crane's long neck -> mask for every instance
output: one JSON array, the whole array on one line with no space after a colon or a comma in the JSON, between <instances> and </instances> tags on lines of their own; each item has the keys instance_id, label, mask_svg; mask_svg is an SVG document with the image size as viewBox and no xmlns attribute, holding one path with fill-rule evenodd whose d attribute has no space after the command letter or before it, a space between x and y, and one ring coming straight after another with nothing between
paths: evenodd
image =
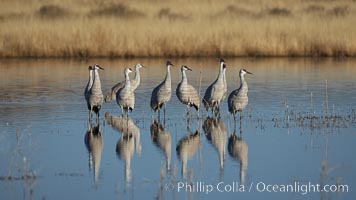
<instances>
[{"instance_id":1,"label":"crane's long neck","mask_svg":"<svg viewBox=\"0 0 356 200\"><path fill-rule=\"evenodd\" d=\"M101 91L101 84L99 74L97 70L94 70L94 77L93 84L93 88L99 88Z\"/></svg>"},{"instance_id":2,"label":"crane's long neck","mask_svg":"<svg viewBox=\"0 0 356 200\"><path fill-rule=\"evenodd\" d=\"M182 78L181 83L183 84L187 84L188 82L187 83L187 78L185 70L182 70Z\"/></svg>"},{"instance_id":3,"label":"crane's long neck","mask_svg":"<svg viewBox=\"0 0 356 200\"><path fill-rule=\"evenodd\" d=\"M93 77L92 73L93 75L93 70L89 70L89 78L88 82L87 86L88 84L88 89L90 89L92 87L93 83Z\"/></svg>"},{"instance_id":4,"label":"crane's long neck","mask_svg":"<svg viewBox=\"0 0 356 200\"><path fill-rule=\"evenodd\" d=\"M127 71L125 74L125 81L126 85L130 85L130 79L129 74Z\"/></svg>"},{"instance_id":5,"label":"crane's long neck","mask_svg":"<svg viewBox=\"0 0 356 200\"><path fill-rule=\"evenodd\" d=\"M225 76L224 69L221 68L219 71L218 78L217 76L216 82L219 82L224 83Z\"/></svg>"},{"instance_id":6,"label":"crane's long neck","mask_svg":"<svg viewBox=\"0 0 356 200\"><path fill-rule=\"evenodd\" d=\"M97 70L94 70L94 77L92 87L90 89L92 93L92 94L101 95L102 95L101 84L99 74Z\"/></svg>"},{"instance_id":7,"label":"crane's long neck","mask_svg":"<svg viewBox=\"0 0 356 200\"><path fill-rule=\"evenodd\" d=\"M171 82L171 77L170 68L171 67L167 66L167 70L165 79L165 83L168 83L170 86Z\"/></svg>"},{"instance_id":8,"label":"crane's long neck","mask_svg":"<svg viewBox=\"0 0 356 200\"><path fill-rule=\"evenodd\" d=\"M171 71L169 66L167 66L167 70L166 77L164 79L163 84L164 82L164 87L170 90L171 88Z\"/></svg>"},{"instance_id":9,"label":"crane's long neck","mask_svg":"<svg viewBox=\"0 0 356 200\"><path fill-rule=\"evenodd\" d=\"M135 76L134 79L137 84L138 86L140 82L140 73L139 68L136 68Z\"/></svg>"},{"instance_id":10,"label":"crane's long neck","mask_svg":"<svg viewBox=\"0 0 356 200\"><path fill-rule=\"evenodd\" d=\"M240 75L240 91L247 93L248 91L248 87L247 82L244 77L244 75Z\"/></svg>"}]
</instances>

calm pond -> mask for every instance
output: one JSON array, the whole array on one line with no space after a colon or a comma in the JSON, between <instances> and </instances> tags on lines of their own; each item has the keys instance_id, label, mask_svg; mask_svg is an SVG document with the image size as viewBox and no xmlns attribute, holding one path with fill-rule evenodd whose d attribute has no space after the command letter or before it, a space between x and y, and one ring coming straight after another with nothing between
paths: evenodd
<instances>
[{"instance_id":1,"label":"calm pond","mask_svg":"<svg viewBox=\"0 0 356 200\"><path fill-rule=\"evenodd\" d=\"M332 59L278 58L264 59L248 58L226 59L228 94L239 86L238 70L243 67L254 74L246 76L249 87L249 103L243 113L242 121L237 120L235 132L233 118L228 114L226 99L221 106L221 119L216 120L206 117L211 114L202 109L198 121L193 117L187 130L186 107L178 101L174 91L181 78L180 67L183 63L194 70L187 72L188 81L204 94L205 90L216 78L219 67L219 58L200 58L196 59L170 59L177 66L172 68L172 97L167 106L166 124L156 124L157 113L151 112L149 104L152 89L162 81L166 72L165 59L94 59L85 61L69 60L0 60L0 187L1 199L189 199L215 199L219 198L260 199L356 199L356 193L356 59ZM128 120L122 118L117 102L105 103L100 112L99 128L94 119L92 127L88 120L88 112L83 93L88 79L88 65L96 63L106 69L100 72L103 94L124 77L123 71L126 66L132 67L139 62L146 66L141 71L141 83L136 92L136 105ZM88 129L96 133L99 129L101 136L85 140ZM196 112L191 108L192 117Z\"/></svg>"}]
</instances>

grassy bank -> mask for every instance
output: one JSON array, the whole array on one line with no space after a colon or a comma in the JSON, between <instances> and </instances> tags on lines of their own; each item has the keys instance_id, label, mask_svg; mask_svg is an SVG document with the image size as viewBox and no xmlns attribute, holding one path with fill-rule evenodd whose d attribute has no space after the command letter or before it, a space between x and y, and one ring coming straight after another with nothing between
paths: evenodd
<instances>
[{"instance_id":1,"label":"grassy bank","mask_svg":"<svg viewBox=\"0 0 356 200\"><path fill-rule=\"evenodd\" d=\"M50 1L46 0L39 1L3 0L0 4L0 57L106 57L189 56L356 56L356 2L351 0L342 0L338 1L320 0L309 1L305 0L268 0L236 1L232 0L214 1L193 1L189 0L167 1L160 0L128 1L122 4L117 1L77 0Z\"/></svg>"}]
</instances>

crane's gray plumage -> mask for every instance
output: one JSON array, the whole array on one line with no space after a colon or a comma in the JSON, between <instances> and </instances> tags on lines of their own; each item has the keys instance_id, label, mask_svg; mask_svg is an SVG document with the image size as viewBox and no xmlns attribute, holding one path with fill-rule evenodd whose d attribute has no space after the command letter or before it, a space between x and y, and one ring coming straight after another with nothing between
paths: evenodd
<instances>
[{"instance_id":1,"label":"crane's gray plumage","mask_svg":"<svg viewBox=\"0 0 356 200\"><path fill-rule=\"evenodd\" d=\"M131 84L129 74L130 72L131 74L132 70L131 68L125 68L124 75L125 73L125 85L123 88L119 89L117 93L116 94L116 99L117 103L121 109L123 115L124 111L127 113L129 110L132 111L134 109L135 99L134 93L132 89L133 86Z\"/></svg>"},{"instance_id":2,"label":"crane's gray plumage","mask_svg":"<svg viewBox=\"0 0 356 200\"><path fill-rule=\"evenodd\" d=\"M167 60L166 65L167 70L165 78L158 86L154 88L151 95L151 99L150 104L151 108L155 113L158 109L158 112L163 105L165 110L165 108L167 103L170 100L171 96L171 80L170 67L173 66L174 66L169 60L168 62Z\"/></svg>"},{"instance_id":3,"label":"crane's gray plumage","mask_svg":"<svg viewBox=\"0 0 356 200\"><path fill-rule=\"evenodd\" d=\"M228 144L228 151L231 157L232 157L240 161L240 180L241 184L244 184L245 183L245 179L248 162L248 146L244 140L240 137L237 136L236 133L234 133L229 137Z\"/></svg>"},{"instance_id":4,"label":"crane's gray plumage","mask_svg":"<svg viewBox=\"0 0 356 200\"><path fill-rule=\"evenodd\" d=\"M150 132L151 130L151 138L154 144L158 147L164 152L166 160L166 169L169 170L170 170L171 152L171 147L172 143L171 140L171 136L169 132L165 129L162 126L162 125L155 120L151 123Z\"/></svg>"},{"instance_id":5,"label":"crane's gray plumage","mask_svg":"<svg viewBox=\"0 0 356 200\"><path fill-rule=\"evenodd\" d=\"M213 114L216 109L219 110L220 103L224 100L227 92L227 87L225 73L226 69L226 65L225 62L222 58L220 61L220 66L219 73L216 79L207 89L204 96L202 101L204 106L207 112L210 107L211 109Z\"/></svg>"},{"instance_id":6,"label":"crane's gray plumage","mask_svg":"<svg viewBox=\"0 0 356 200\"><path fill-rule=\"evenodd\" d=\"M131 80L132 90L134 92L140 84L140 68L141 68L144 66L139 63L135 65L135 76L133 80Z\"/></svg>"},{"instance_id":7,"label":"crane's gray plumage","mask_svg":"<svg viewBox=\"0 0 356 200\"><path fill-rule=\"evenodd\" d=\"M225 151L226 147L226 129L224 124L220 118L215 119L209 117L204 120L203 129L205 133L206 138L214 145L218 153L220 166L220 169L223 169L225 156L226 155Z\"/></svg>"},{"instance_id":8,"label":"crane's gray plumage","mask_svg":"<svg viewBox=\"0 0 356 200\"><path fill-rule=\"evenodd\" d=\"M93 84L88 93L89 98L90 114L90 118L93 110L99 117L99 112L103 103L103 96L102 92L100 79L98 69L104 70L103 68L96 64L93 67L94 75Z\"/></svg>"},{"instance_id":9,"label":"crane's gray plumage","mask_svg":"<svg viewBox=\"0 0 356 200\"><path fill-rule=\"evenodd\" d=\"M89 169L91 170L94 162L94 179L97 183L99 176L100 165L103 146L103 144L102 139L99 127L99 125L94 127L90 124L90 126L85 136L85 143L89 153Z\"/></svg>"},{"instance_id":10,"label":"crane's gray plumage","mask_svg":"<svg viewBox=\"0 0 356 200\"><path fill-rule=\"evenodd\" d=\"M120 82L119 82L112 87L109 91L107 91L105 98L105 102L111 102L112 100L116 100L116 95L117 91L125 86L125 80L124 80Z\"/></svg>"},{"instance_id":11,"label":"crane's gray plumage","mask_svg":"<svg viewBox=\"0 0 356 200\"><path fill-rule=\"evenodd\" d=\"M231 93L228 98L228 106L229 112L235 116L236 112L240 112L241 113L248 103L248 94L247 96L248 90L248 86L246 81L244 77L245 74L253 74L244 69L242 69L239 71L240 83L240 87L237 89L231 92Z\"/></svg>"},{"instance_id":12,"label":"crane's gray plumage","mask_svg":"<svg viewBox=\"0 0 356 200\"><path fill-rule=\"evenodd\" d=\"M105 98L105 102L111 102L112 100L116 100L116 95L117 91L125 86L125 80L124 80L120 82L119 82L112 87L106 94ZM130 80L132 86L132 90L136 90L140 83L140 71L138 70L144 66L139 63L135 65L135 76L133 80Z\"/></svg>"},{"instance_id":13,"label":"crane's gray plumage","mask_svg":"<svg viewBox=\"0 0 356 200\"><path fill-rule=\"evenodd\" d=\"M191 69L186 66L183 65L181 68L182 75L182 79L180 83L178 85L176 90L176 94L181 103L185 104L189 109L189 107L193 107L198 111L200 107L200 98L198 92L192 85L188 84L188 82L186 74L186 70L188 70L192 71Z\"/></svg>"},{"instance_id":14,"label":"crane's gray plumage","mask_svg":"<svg viewBox=\"0 0 356 200\"><path fill-rule=\"evenodd\" d=\"M93 67L91 66L88 67L89 75L88 82L85 88L84 94L86 102L87 102L88 109L90 112L91 107L90 109L89 98L89 91L91 88L93 84Z\"/></svg>"}]
</instances>

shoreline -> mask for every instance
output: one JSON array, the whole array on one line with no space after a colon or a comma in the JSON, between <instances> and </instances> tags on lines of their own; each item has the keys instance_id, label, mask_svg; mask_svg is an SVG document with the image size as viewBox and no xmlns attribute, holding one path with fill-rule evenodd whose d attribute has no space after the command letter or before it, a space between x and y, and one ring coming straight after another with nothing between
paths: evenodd
<instances>
[{"instance_id":1,"label":"shoreline","mask_svg":"<svg viewBox=\"0 0 356 200\"><path fill-rule=\"evenodd\" d=\"M52 4L44 2L28 2L25 7L20 0L9 1L0 2L0 58L76 58L80 59L97 58L153 58L170 57L181 58L206 57L356 57L356 29L354 23L356 16L356 2L351 0L312 2L286 0L276 1L269 0L261 2L256 0L248 1L241 0L237 3L231 0L224 0L218 2L192 1L187 0L162 2L159 6L150 1L132 1L125 3L109 2L105 4L100 4L93 0L86 0L87 4L82 4L81 0L70 1L66 0ZM186 6L183 2L189 2L191 6Z\"/></svg>"}]
</instances>

